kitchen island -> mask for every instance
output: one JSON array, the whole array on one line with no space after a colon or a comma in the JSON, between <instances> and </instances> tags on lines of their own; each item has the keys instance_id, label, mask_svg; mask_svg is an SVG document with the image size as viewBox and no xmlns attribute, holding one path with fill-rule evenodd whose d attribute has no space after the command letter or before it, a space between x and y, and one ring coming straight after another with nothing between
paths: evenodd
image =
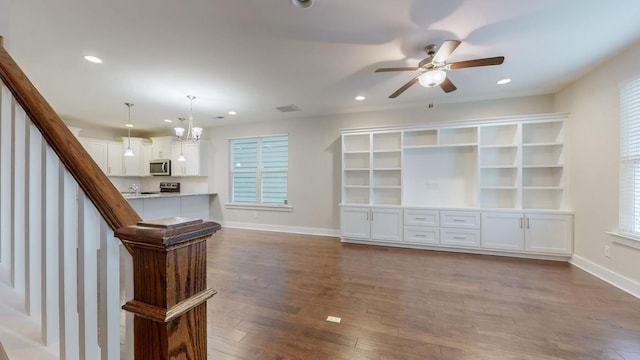
<instances>
[{"instance_id":1,"label":"kitchen island","mask_svg":"<svg viewBox=\"0 0 640 360\"><path fill-rule=\"evenodd\" d=\"M168 217L175 217L198 218L205 220L210 220L210 202L218 194L214 193L191 193L173 192L151 193L142 193L136 194L132 192L123 192L124 197L144 220L158 219Z\"/></svg>"}]
</instances>

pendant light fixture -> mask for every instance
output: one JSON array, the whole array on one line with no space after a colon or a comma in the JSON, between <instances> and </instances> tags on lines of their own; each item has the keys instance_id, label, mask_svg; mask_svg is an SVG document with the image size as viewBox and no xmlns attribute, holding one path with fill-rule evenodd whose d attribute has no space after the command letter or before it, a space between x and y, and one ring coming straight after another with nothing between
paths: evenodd
<instances>
[{"instance_id":1,"label":"pendant light fixture","mask_svg":"<svg viewBox=\"0 0 640 360\"><path fill-rule=\"evenodd\" d=\"M188 127L187 131L186 136L183 140L189 140L195 143L200 139L203 129L200 127L195 127L193 117L192 104L193 100L197 97L191 95L187 95L187 97L190 101L190 108L188 116ZM182 141L182 137L185 132L185 127L175 127L174 130L177 137Z\"/></svg>"},{"instance_id":2,"label":"pendant light fixture","mask_svg":"<svg viewBox=\"0 0 640 360\"><path fill-rule=\"evenodd\" d=\"M183 134L181 133L182 134L178 135L178 138L180 142L180 147L181 151L179 156L177 160L180 162L182 162L186 161L183 150L183 140L179 137ZM184 118L179 118L179 119L181 122L181 126L183 126ZM176 135L178 132L177 127L176 129ZM184 130L184 128L179 128L182 129L182 133Z\"/></svg>"},{"instance_id":3,"label":"pendant light fixture","mask_svg":"<svg viewBox=\"0 0 640 360\"><path fill-rule=\"evenodd\" d=\"M127 103L123 103L128 107L128 123L125 125L128 129L128 144L127 148L124 153L124 156L129 157L131 157L136 156L131 148L131 128L134 126L131 122L131 107L135 105L133 103L125 102Z\"/></svg>"}]
</instances>

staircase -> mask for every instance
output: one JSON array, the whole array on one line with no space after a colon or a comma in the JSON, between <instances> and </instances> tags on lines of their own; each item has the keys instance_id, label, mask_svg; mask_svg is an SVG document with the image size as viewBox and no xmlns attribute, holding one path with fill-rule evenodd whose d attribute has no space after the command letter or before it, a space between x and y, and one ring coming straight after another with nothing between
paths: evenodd
<instances>
[{"instance_id":1,"label":"staircase","mask_svg":"<svg viewBox=\"0 0 640 360\"><path fill-rule=\"evenodd\" d=\"M3 48L0 40L0 201L0 359L164 359L175 358L206 359L206 316L206 301L216 292L206 288L206 258L196 255L206 253L206 239L221 227L216 223L190 219L174 218L144 222L112 184Z\"/></svg>"}]
</instances>

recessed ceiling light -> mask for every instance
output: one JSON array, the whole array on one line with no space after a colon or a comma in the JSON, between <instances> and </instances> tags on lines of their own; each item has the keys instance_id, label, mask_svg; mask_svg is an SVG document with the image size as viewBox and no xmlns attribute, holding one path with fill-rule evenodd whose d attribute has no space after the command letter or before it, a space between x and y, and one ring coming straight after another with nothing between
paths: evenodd
<instances>
[{"instance_id":1,"label":"recessed ceiling light","mask_svg":"<svg viewBox=\"0 0 640 360\"><path fill-rule=\"evenodd\" d=\"M172 123L172 120L170 119L165 119L164 122L167 123Z\"/></svg>"},{"instance_id":2,"label":"recessed ceiling light","mask_svg":"<svg viewBox=\"0 0 640 360\"><path fill-rule=\"evenodd\" d=\"M236 115L238 113L235 111L229 111L228 114L232 115Z\"/></svg>"},{"instance_id":3,"label":"recessed ceiling light","mask_svg":"<svg viewBox=\"0 0 640 360\"><path fill-rule=\"evenodd\" d=\"M507 78L503 79L502 79L498 81L497 80L497 84L502 85L507 84L511 82L511 79Z\"/></svg>"},{"instance_id":4,"label":"recessed ceiling light","mask_svg":"<svg viewBox=\"0 0 640 360\"><path fill-rule=\"evenodd\" d=\"M360 101L364 100L366 98L363 96L357 96L356 95L355 100Z\"/></svg>"},{"instance_id":5,"label":"recessed ceiling light","mask_svg":"<svg viewBox=\"0 0 640 360\"><path fill-rule=\"evenodd\" d=\"M125 124L125 127L132 128L133 126L133 124Z\"/></svg>"},{"instance_id":6,"label":"recessed ceiling light","mask_svg":"<svg viewBox=\"0 0 640 360\"><path fill-rule=\"evenodd\" d=\"M99 64L103 63L102 59L99 58L95 56L87 55L83 57L85 58L84 59L90 62L94 63Z\"/></svg>"}]
</instances>

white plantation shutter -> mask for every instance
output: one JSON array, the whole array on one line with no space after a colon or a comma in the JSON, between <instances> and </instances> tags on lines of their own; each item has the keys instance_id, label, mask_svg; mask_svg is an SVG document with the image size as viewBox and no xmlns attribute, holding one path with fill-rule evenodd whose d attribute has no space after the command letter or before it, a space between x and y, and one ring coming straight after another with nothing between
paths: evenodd
<instances>
[{"instance_id":1,"label":"white plantation shutter","mask_svg":"<svg viewBox=\"0 0 640 360\"><path fill-rule=\"evenodd\" d=\"M275 204L283 205L288 203L288 135L266 137L234 139L230 140L231 203Z\"/></svg>"},{"instance_id":2,"label":"white plantation shutter","mask_svg":"<svg viewBox=\"0 0 640 360\"><path fill-rule=\"evenodd\" d=\"M263 204L287 204L288 191L288 136L276 136L261 138L261 146L262 186L261 192Z\"/></svg>"},{"instance_id":3,"label":"white plantation shutter","mask_svg":"<svg viewBox=\"0 0 640 360\"><path fill-rule=\"evenodd\" d=\"M620 91L620 157L621 161L620 168L620 202L619 225L621 231L640 236L640 77L621 86Z\"/></svg>"},{"instance_id":4,"label":"white plantation shutter","mask_svg":"<svg viewBox=\"0 0 640 360\"><path fill-rule=\"evenodd\" d=\"M256 183L258 167L258 143L257 139L235 139L230 141L230 145L231 163L230 162L231 172L232 202L241 203L256 203L257 196Z\"/></svg>"}]
</instances>

